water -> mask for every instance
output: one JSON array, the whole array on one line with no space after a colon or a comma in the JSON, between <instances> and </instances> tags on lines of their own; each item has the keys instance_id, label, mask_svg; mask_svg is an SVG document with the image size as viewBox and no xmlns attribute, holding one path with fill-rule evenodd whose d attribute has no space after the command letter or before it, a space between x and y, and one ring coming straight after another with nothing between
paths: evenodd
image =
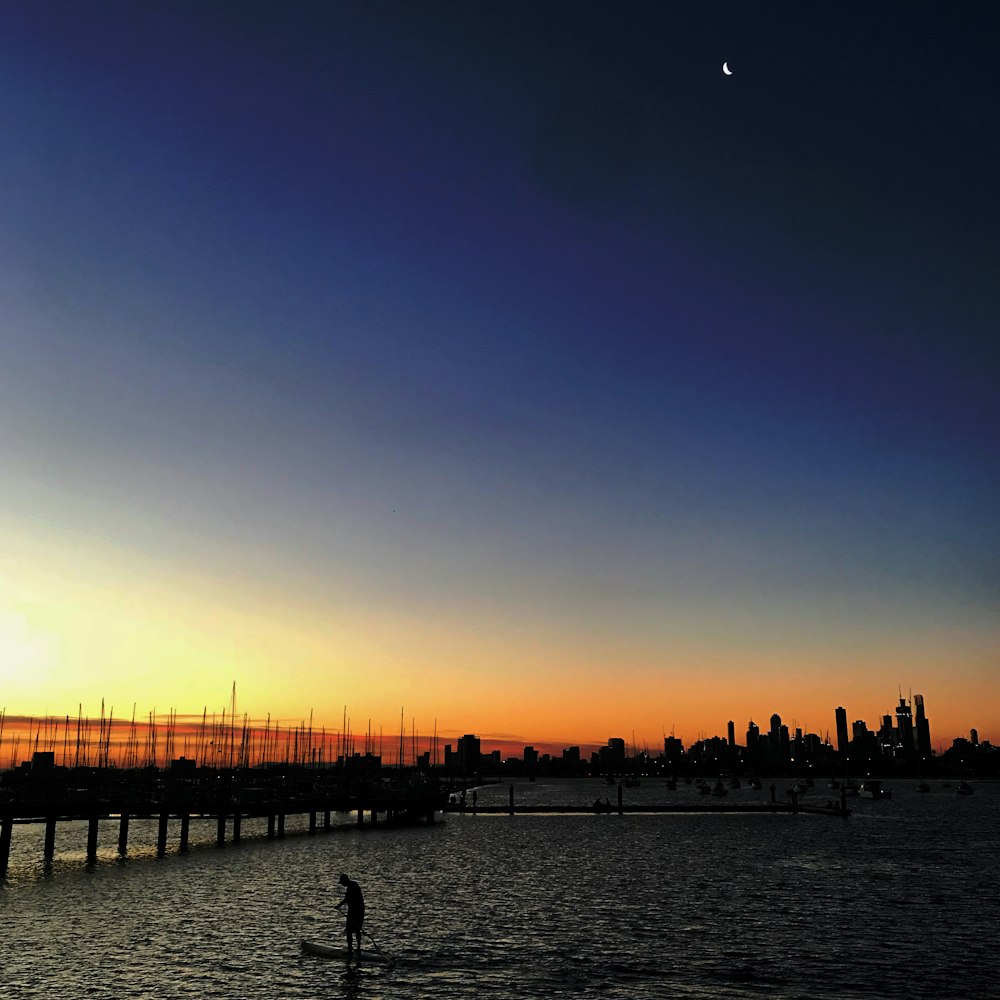
<instances>
[{"instance_id":1,"label":"water","mask_svg":"<svg viewBox=\"0 0 1000 1000\"><path fill-rule=\"evenodd\" d=\"M256 824L245 824L243 844L216 850L213 824L191 827L196 846L187 854L155 858L155 824L133 822L129 860L115 860L116 823L103 823L97 865L84 865L85 825L60 824L53 869L41 868L41 827L17 826L8 883L0 890L0 980L5 998L267 998L498 997L707 998L976 1000L997 995L996 927L1000 916L1000 786L981 782L969 798L935 784L930 794L917 794L915 783L895 782L892 801L851 800L856 814L846 821L806 815L451 816L432 827L358 832L354 827L310 837L290 822L286 840L269 844ZM347 972L343 963L300 954L300 937L341 941L338 875L344 869L361 882L368 900L368 930L397 963ZM593 782L538 782L517 785L517 801L586 803L617 791ZM698 798L688 786L673 793L648 785L624 791L628 802ZM478 790L480 804L507 802L507 785ZM731 792L728 802L761 798L745 789ZM834 793L819 789L808 798L823 801Z\"/></svg>"}]
</instances>

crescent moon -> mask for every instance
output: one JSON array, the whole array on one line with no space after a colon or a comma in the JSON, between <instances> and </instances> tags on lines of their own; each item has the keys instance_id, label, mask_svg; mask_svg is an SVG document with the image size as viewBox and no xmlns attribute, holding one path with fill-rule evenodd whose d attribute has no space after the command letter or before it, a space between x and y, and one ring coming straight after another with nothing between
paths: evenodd
<instances>
[{"instance_id":1,"label":"crescent moon","mask_svg":"<svg viewBox=\"0 0 1000 1000\"><path fill-rule=\"evenodd\" d=\"M733 75L732 71L728 67L728 61L724 62L722 67L724 74L728 76Z\"/></svg>"}]
</instances>

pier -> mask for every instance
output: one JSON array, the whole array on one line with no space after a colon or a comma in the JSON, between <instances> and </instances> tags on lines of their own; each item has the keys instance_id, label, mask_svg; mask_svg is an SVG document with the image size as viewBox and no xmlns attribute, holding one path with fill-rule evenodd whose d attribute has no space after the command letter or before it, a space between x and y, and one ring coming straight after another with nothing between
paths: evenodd
<instances>
[{"instance_id":1,"label":"pier","mask_svg":"<svg viewBox=\"0 0 1000 1000\"><path fill-rule=\"evenodd\" d=\"M667 803L624 803L623 786L620 782L617 788L617 804L597 799L591 804L532 804L516 806L514 784L509 785L507 805L479 805L474 794L470 804L464 792L460 796L452 795L442 809L445 813L497 815L580 815L694 813L723 813L810 814L841 818L850 816L845 794L841 794L839 801L831 801L825 806L801 803L797 792L789 791L786 802L778 802L772 784L770 801L741 803L688 801Z\"/></svg>"},{"instance_id":2,"label":"pier","mask_svg":"<svg viewBox=\"0 0 1000 1000\"><path fill-rule=\"evenodd\" d=\"M267 840L283 839L288 816L308 816L308 834L332 830L334 813L355 814L357 827L435 822L435 813L443 807L446 793L433 784L408 780L405 775L392 779L353 778L337 768L322 769L299 767L263 772L186 771L184 777L152 769L89 769L85 772L53 770L7 786L0 799L0 878L8 870L14 826L44 824L43 858L46 864L53 862L57 824L79 820L87 823L86 861L96 862L99 824L117 823L119 856L127 855L131 820L157 820L156 854L162 856L167 853L169 821L180 821L178 850L188 851L191 820L215 822L215 843L220 848L240 842L244 819L266 818Z\"/></svg>"},{"instance_id":3,"label":"pier","mask_svg":"<svg viewBox=\"0 0 1000 1000\"><path fill-rule=\"evenodd\" d=\"M620 804L598 809L593 805L542 805L502 806L498 805L482 806L446 804L441 812L471 815L597 815L712 813L720 814L747 813L788 814L810 814L842 818L850 816L850 810L800 804L776 803L741 803L725 804L692 802L688 803L654 804Z\"/></svg>"}]
</instances>

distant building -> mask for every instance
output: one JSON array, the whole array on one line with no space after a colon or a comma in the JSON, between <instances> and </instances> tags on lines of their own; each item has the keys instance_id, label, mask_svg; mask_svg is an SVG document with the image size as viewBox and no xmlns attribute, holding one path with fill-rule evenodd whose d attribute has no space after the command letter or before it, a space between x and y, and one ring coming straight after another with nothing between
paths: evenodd
<instances>
[{"instance_id":1,"label":"distant building","mask_svg":"<svg viewBox=\"0 0 1000 1000\"><path fill-rule=\"evenodd\" d=\"M912 761L916 754L916 743L911 708L904 698L900 697L896 712L898 742L903 760Z\"/></svg>"},{"instance_id":2,"label":"distant building","mask_svg":"<svg viewBox=\"0 0 1000 1000\"><path fill-rule=\"evenodd\" d=\"M848 732L847 713L845 708L841 707L837 707L835 711L836 725L837 749L842 756L846 756L848 752L849 736Z\"/></svg>"},{"instance_id":3,"label":"distant building","mask_svg":"<svg viewBox=\"0 0 1000 1000\"><path fill-rule=\"evenodd\" d=\"M607 746L609 753L609 759L612 768L617 771L624 769L626 757L626 747L625 740L621 738L609 738Z\"/></svg>"},{"instance_id":4,"label":"distant building","mask_svg":"<svg viewBox=\"0 0 1000 1000\"><path fill-rule=\"evenodd\" d=\"M463 774L472 773L479 769L481 761L481 740L473 734L466 734L459 739L457 748L458 766Z\"/></svg>"},{"instance_id":5,"label":"distant building","mask_svg":"<svg viewBox=\"0 0 1000 1000\"><path fill-rule=\"evenodd\" d=\"M675 764L679 763L683 756L684 752L683 744L681 740L673 736L664 737L664 758L668 764Z\"/></svg>"},{"instance_id":6,"label":"distant building","mask_svg":"<svg viewBox=\"0 0 1000 1000\"><path fill-rule=\"evenodd\" d=\"M915 731L917 754L921 761L931 758L932 753L932 747L928 720L925 713L924 700L922 694L915 694L914 698L915 714Z\"/></svg>"},{"instance_id":7,"label":"distant building","mask_svg":"<svg viewBox=\"0 0 1000 1000\"><path fill-rule=\"evenodd\" d=\"M562 755L562 760L567 767L578 768L581 760L580 747L578 746L564 748Z\"/></svg>"},{"instance_id":8,"label":"distant building","mask_svg":"<svg viewBox=\"0 0 1000 1000\"><path fill-rule=\"evenodd\" d=\"M523 752L523 761L526 768L533 769L537 767L539 759L539 752L532 746L525 746Z\"/></svg>"}]
</instances>

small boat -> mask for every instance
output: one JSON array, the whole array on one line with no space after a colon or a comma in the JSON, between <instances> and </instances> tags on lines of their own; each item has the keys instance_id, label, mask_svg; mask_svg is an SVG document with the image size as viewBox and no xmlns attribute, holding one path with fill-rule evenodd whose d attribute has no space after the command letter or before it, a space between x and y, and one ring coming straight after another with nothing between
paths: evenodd
<instances>
[{"instance_id":1,"label":"small boat","mask_svg":"<svg viewBox=\"0 0 1000 1000\"><path fill-rule=\"evenodd\" d=\"M958 783L957 794L962 795L971 795L975 792L973 786L963 780Z\"/></svg>"},{"instance_id":2,"label":"small boat","mask_svg":"<svg viewBox=\"0 0 1000 1000\"><path fill-rule=\"evenodd\" d=\"M859 796L875 799L888 799L892 797L891 789L883 788L880 781L873 779L869 779L861 783L858 792Z\"/></svg>"}]
</instances>

